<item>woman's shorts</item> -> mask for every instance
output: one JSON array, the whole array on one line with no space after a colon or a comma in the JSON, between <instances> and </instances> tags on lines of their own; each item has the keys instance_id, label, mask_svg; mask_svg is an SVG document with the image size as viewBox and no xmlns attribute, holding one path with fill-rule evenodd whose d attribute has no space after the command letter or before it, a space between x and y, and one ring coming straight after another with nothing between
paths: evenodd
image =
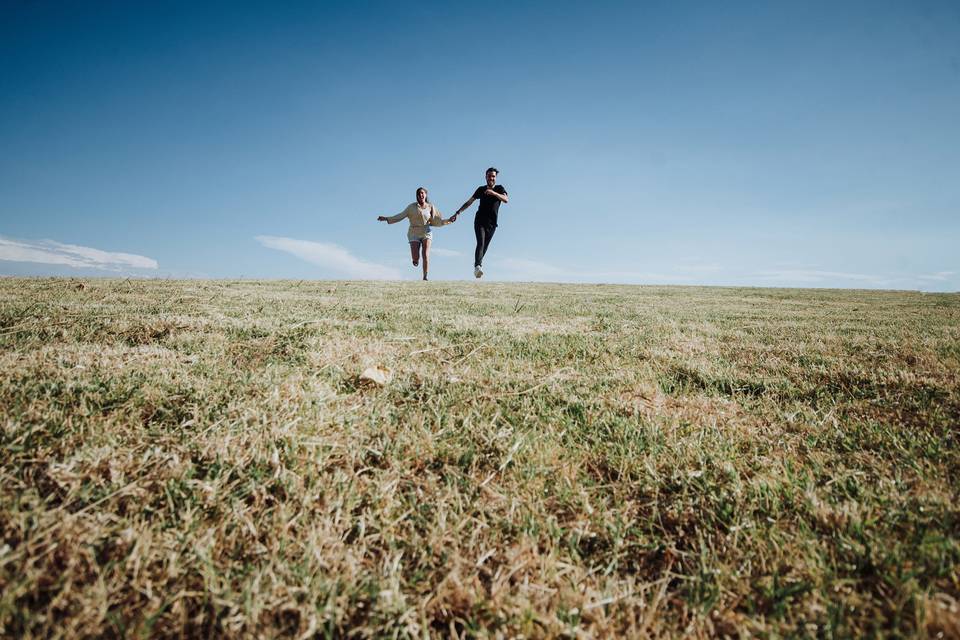
<instances>
[{"instance_id":1,"label":"woman's shorts","mask_svg":"<svg viewBox=\"0 0 960 640\"><path fill-rule=\"evenodd\" d=\"M419 242L425 239L428 240L432 240L432 233L429 231L425 232L418 232L411 230L407 233L408 237L408 242L411 243Z\"/></svg>"}]
</instances>

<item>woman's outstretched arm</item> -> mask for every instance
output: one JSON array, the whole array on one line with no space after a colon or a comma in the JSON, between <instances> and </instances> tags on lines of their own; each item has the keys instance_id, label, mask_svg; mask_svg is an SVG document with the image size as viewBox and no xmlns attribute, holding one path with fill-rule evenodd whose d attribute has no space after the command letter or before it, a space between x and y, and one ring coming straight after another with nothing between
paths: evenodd
<instances>
[{"instance_id":1,"label":"woman's outstretched arm","mask_svg":"<svg viewBox=\"0 0 960 640\"><path fill-rule=\"evenodd\" d=\"M385 221L389 224L393 224L407 218L409 214L410 207L416 205L408 205L404 210L397 214L393 216L378 216L377 221Z\"/></svg>"}]
</instances>

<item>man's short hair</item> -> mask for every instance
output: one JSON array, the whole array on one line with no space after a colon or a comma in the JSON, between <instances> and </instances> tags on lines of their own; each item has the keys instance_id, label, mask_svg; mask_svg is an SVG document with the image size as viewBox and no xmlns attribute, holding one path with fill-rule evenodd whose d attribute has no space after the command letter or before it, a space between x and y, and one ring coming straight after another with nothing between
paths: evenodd
<instances>
[{"instance_id":1,"label":"man's short hair","mask_svg":"<svg viewBox=\"0 0 960 640\"><path fill-rule=\"evenodd\" d=\"M486 171L485 173L495 172L493 173L498 174L499 174L499 170L497 168L493 167L489 167Z\"/></svg>"}]
</instances>

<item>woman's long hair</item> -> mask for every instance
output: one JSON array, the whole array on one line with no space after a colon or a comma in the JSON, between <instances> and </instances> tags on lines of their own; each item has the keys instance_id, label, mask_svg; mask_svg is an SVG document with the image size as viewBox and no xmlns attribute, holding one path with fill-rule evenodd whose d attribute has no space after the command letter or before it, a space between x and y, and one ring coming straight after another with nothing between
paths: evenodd
<instances>
[{"instance_id":1,"label":"woman's long hair","mask_svg":"<svg viewBox=\"0 0 960 640\"><path fill-rule=\"evenodd\" d=\"M421 190L424 192L425 196L425 202L426 204L430 204L430 202L428 194L429 193L427 189L426 188L421 186L416 191L417 195Z\"/></svg>"}]
</instances>

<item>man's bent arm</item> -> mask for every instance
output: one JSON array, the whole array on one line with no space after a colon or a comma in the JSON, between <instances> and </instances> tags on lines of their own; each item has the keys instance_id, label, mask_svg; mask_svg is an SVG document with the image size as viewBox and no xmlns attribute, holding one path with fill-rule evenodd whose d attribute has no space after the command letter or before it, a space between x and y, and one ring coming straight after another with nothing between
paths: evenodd
<instances>
[{"instance_id":1,"label":"man's bent arm","mask_svg":"<svg viewBox=\"0 0 960 640\"><path fill-rule=\"evenodd\" d=\"M486 189L486 193L495 197L500 200L504 203L508 203L508 198L507 194L501 194L491 189Z\"/></svg>"}]
</instances>

